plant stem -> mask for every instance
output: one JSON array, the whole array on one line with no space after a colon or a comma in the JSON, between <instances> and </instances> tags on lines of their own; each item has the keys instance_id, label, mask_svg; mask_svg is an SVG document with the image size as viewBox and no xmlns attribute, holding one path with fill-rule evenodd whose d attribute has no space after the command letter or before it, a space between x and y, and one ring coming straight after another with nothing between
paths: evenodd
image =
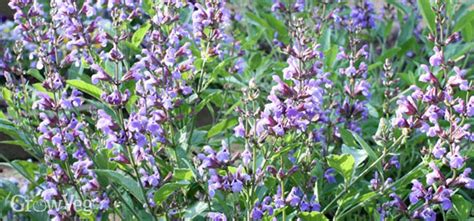
<instances>
[{"instance_id":1,"label":"plant stem","mask_svg":"<svg viewBox=\"0 0 474 221\"><path fill-rule=\"evenodd\" d=\"M359 175L356 178L351 181L349 185L345 186L343 190L322 210L322 213L326 212L334 203L335 203L349 190L352 185L362 178L378 164L387 154L387 153L388 152L384 151L381 156L377 159L367 168ZM388 149L392 149L393 147L397 145L403 140L404 136L403 135L399 137Z\"/></svg>"},{"instance_id":2,"label":"plant stem","mask_svg":"<svg viewBox=\"0 0 474 221\"><path fill-rule=\"evenodd\" d=\"M374 195L368 198L364 201L352 207L347 211L343 213L342 214L339 218L341 218L351 213L355 210L362 206L364 206L366 202L370 202L373 199L379 196L384 194L385 192L386 191L391 189L399 183L403 181L414 173L418 171L423 165L424 164L419 164L418 166L401 178L395 182L391 184L382 191L383 192L376 195Z\"/></svg>"},{"instance_id":3,"label":"plant stem","mask_svg":"<svg viewBox=\"0 0 474 221\"><path fill-rule=\"evenodd\" d=\"M285 197L284 196L285 192L284 183L283 179L280 179L281 191L282 198L284 201ZM286 213L285 209L287 208L283 207L282 214L282 220L285 221L286 221ZM283 156L280 156L281 168L284 168L283 161Z\"/></svg>"}]
</instances>

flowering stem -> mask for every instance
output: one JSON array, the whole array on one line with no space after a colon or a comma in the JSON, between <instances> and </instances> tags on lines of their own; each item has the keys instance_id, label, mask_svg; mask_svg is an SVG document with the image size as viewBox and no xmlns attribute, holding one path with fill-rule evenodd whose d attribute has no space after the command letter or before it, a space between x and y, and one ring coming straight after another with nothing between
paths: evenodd
<instances>
[{"instance_id":1,"label":"flowering stem","mask_svg":"<svg viewBox=\"0 0 474 221\"><path fill-rule=\"evenodd\" d=\"M367 168L359 175L348 184L322 211L322 213L326 212L329 208L341 198L350 188L350 187L364 176L376 166L377 166L379 162L383 159L384 159L387 154L387 151L384 151L381 156L377 159ZM398 145L405 137L406 136L402 135L388 148L389 150Z\"/></svg>"},{"instance_id":2,"label":"flowering stem","mask_svg":"<svg viewBox=\"0 0 474 221\"><path fill-rule=\"evenodd\" d=\"M153 220L156 220L155 213L154 215L153 210L148 200L147 199L146 191L139 177L139 173L137 164L136 163L132 152L129 145L125 144L125 148L130 159L133 169L135 173L135 177L140 186L142 194L143 194L145 202L149 210L149 211L153 218ZM122 107L118 107L118 115L120 119L121 128L125 130L125 124L123 114ZM116 72L118 72L118 70L119 66L117 62L116 63ZM116 84L115 86L118 91L118 87Z\"/></svg>"},{"instance_id":3,"label":"flowering stem","mask_svg":"<svg viewBox=\"0 0 474 221\"><path fill-rule=\"evenodd\" d=\"M392 187L393 187L404 181L408 178L413 174L417 172L425 165L422 164L420 164L404 176L398 180L396 182L392 183L387 187L380 193L372 196L368 198L364 201L352 207L347 211L341 214L343 215L337 218L341 218L347 215L352 213L352 212L360 207L365 206L366 204L366 202L371 202L374 198L379 197L379 196L384 194L386 190L387 191L392 189Z\"/></svg>"},{"instance_id":4,"label":"flowering stem","mask_svg":"<svg viewBox=\"0 0 474 221\"><path fill-rule=\"evenodd\" d=\"M379 158L375 161L358 176L354 179L347 185L344 188L322 211L323 214L325 212L338 200L349 190L351 186L364 176L382 160L386 155L385 151Z\"/></svg>"},{"instance_id":5,"label":"flowering stem","mask_svg":"<svg viewBox=\"0 0 474 221\"><path fill-rule=\"evenodd\" d=\"M207 53L209 46L210 43L208 42L205 49L206 54L204 57L200 72L200 76L198 82L196 93L199 99L199 95L201 91L201 85L203 81L204 75L204 68L207 62L208 55L207 54ZM192 118L191 123L191 127L188 139L188 147L186 151L190 149L192 138L194 131L196 120L197 113L195 113ZM197 102L194 102L193 109L190 111L194 111L197 106Z\"/></svg>"},{"instance_id":6,"label":"flowering stem","mask_svg":"<svg viewBox=\"0 0 474 221\"><path fill-rule=\"evenodd\" d=\"M284 183L283 179L280 178L280 180L282 200L285 200L285 192ZM285 221L286 221L286 210L285 212L286 207L283 207L282 210L282 220ZM280 156L281 167L282 169L284 165L283 164L283 156Z\"/></svg>"},{"instance_id":7,"label":"flowering stem","mask_svg":"<svg viewBox=\"0 0 474 221\"><path fill-rule=\"evenodd\" d=\"M134 216L138 218L139 217L136 212L127 202L122 196L121 194L113 184L111 184L112 189L114 190L120 199L128 209L132 212Z\"/></svg>"}]
</instances>

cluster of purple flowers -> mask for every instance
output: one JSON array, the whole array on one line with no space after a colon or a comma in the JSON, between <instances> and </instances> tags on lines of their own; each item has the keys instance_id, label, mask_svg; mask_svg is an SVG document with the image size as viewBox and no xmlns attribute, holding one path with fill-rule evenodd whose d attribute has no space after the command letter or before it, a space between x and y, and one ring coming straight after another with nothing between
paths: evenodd
<instances>
[{"instance_id":1,"label":"cluster of purple flowers","mask_svg":"<svg viewBox=\"0 0 474 221\"><path fill-rule=\"evenodd\" d=\"M92 171L93 165L89 153L92 146L90 139L84 131L87 125L77 113L77 109L83 105L82 93L74 89L70 92L66 89L64 79L59 69L79 60L75 56L78 49L94 42L82 42L76 38L81 35L77 31L84 31L83 35L89 34L86 38L91 39L95 38L91 33L95 32L96 26L92 24L86 28L76 18L86 13L86 8L89 2L84 3L83 9L78 10L75 4L67 5L62 2L52 1L50 11L51 21L44 19L46 15L41 4L36 1L11 1L9 5L15 12L15 22L19 25L16 27L20 30L22 44L27 50L32 51L30 58L33 61L31 65L40 70L45 70L46 78L43 82L42 86L47 92L37 92L37 101L33 103L32 109L40 110L39 117L41 121L37 129L41 134L36 141L44 149L42 154L47 165L53 169L51 174L45 174L46 185L41 194L44 200L50 200L61 199L65 193L62 187L74 187L80 196L89 198L96 202L100 211L108 209L109 198L100 188L96 173ZM61 211L63 208L53 208L48 213L58 219L73 215L74 210ZM66 164L71 164L70 168ZM74 30L76 35L72 34Z\"/></svg>"},{"instance_id":2,"label":"cluster of purple flowers","mask_svg":"<svg viewBox=\"0 0 474 221\"><path fill-rule=\"evenodd\" d=\"M414 212L413 217L420 217L426 220L436 220L436 214L434 205L440 205L442 210L447 210L452 208L451 198L456 188L464 187L472 190L474 182L469 176L472 168L465 168L466 157L461 154L461 148L474 142L474 134L470 130L470 125L464 121L474 116L474 96L459 96L459 91L469 91L473 90L465 76L466 72L457 67L454 62L445 57L444 48L459 39L459 34L455 33L445 38L429 36L429 39L444 47L434 46L434 53L429 59L429 65L421 65L421 74L418 81L424 83L425 87L411 86L412 94L398 99L398 107L393 124L401 128L415 129L429 137L436 139L429 151L422 151L428 155L429 165L431 172L426 175L426 187L419 180L414 180L410 199L412 205L424 200L423 206ZM444 173L442 170L445 165L454 173ZM440 21L439 26L443 26L444 22ZM436 16L441 17L440 12ZM452 177L445 177L449 174Z\"/></svg>"},{"instance_id":3,"label":"cluster of purple flowers","mask_svg":"<svg viewBox=\"0 0 474 221\"><path fill-rule=\"evenodd\" d=\"M287 5L283 2L278 0L274 0L271 8L272 12L274 12L278 11L282 13L294 13L303 12L305 8L305 0L296 0L293 4L289 5Z\"/></svg>"},{"instance_id":4,"label":"cluster of purple flowers","mask_svg":"<svg viewBox=\"0 0 474 221\"><path fill-rule=\"evenodd\" d=\"M46 174L47 187L40 193L44 200L52 200L60 197L63 193L58 189L60 186L69 185L76 187L79 195L90 197L93 201L97 203L99 210L104 210L108 209L108 197L101 189L95 173L92 169L93 164L89 155L91 150L91 142L84 131L86 124L77 117L74 110L81 106L83 102L81 93L74 89L69 95L65 89L60 100L50 97L52 93L48 94L44 93L37 94L39 99L33 104L33 108L41 111L39 116L42 121L38 126L38 130L41 134L37 141L39 145L44 146L44 160L53 169L52 174ZM54 215L57 218L68 215L70 211L61 212L57 210L61 208L50 209L49 213ZM63 86L61 81L56 81L57 90L62 90ZM70 168L63 166L70 163L72 164ZM59 94L54 91L54 95ZM70 150L71 146L74 149Z\"/></svg>"},{"instance_id":5,"label":"cluster of purple flowers","mask_svg":"<svg viewBox=\"0 0 474 221\"><path fill-rule=\"evenodd\" d=\"M310 124L314 124L318 122L327 122L327 112L323 109L325 89L332 87L332 82L326 77L330 74L323 71L323 64L321 61L323 55L319 50L319 45L309 44L308 39L301 35L296 38L293 47L285 45L281 42L274 40L288 56L287 62L289 66L283 69L283 80L277 75L273 75L273 81L278 84L273 86L267 98L271 103L266 104L258 122L254 125L257 136L264 138L269 135L278 136L282 136L286 134L290 131L306 132Z\"/></svg>"},{"instance_id":6,"label":"cluster of purple flowers","mask_svg":"<svg viewBox=\"0 0 474 221\"><path fill-rule=\"evenodd\" d=\"M338 106L338 110L339 116L336 123L343 123L347 129L360 133L361 132L360 121L367 118L368 110L366 105L371 96L370 89L370 83L366 80L368 67L365 62L359 60L368 59L368 46L364 45L360 49L356 50L355 39L351 43L351 51L347 54L342 47L336 59L343 61L348 62L348 66L344 68L339 68L339 73L344 76L345 82L343 92L345 96L343 101Z\"/></svg>"},{"instance_id":7,"label":"cluster of purple flowers","mask_svg":"<svg viewBox=\"0 0 474 221\"><path fill-rule=\"evenodd\" d=\"M285 198L283 198L281 189L279 186L277 192L273 197L268 196L263 199L262 202L256 202L252 210L251 216L253 220L262 220L265 214L267 216L274 216L274 211L289 206L295 209L300 212L305 212L320 211L321 207L317 200L316 196L314 195L309 199L307 195L303 193L301 189L297 187L293 187Z\"/></svg>"},{"instance_id":8,"label":"cluster of purple flowers","mask_svg":"<svg viewBox=\"0 0 474 221\"><path fill-rule=\"evenodd\" d=\"M205 1L205 4L196 3L194 12L192 14L192 32L194 37L194 41L199 45L197 45L201 50L201 59L207 62L211 58L216 57L222 61L226 55L229 55L234 61L229 70L229 72L242 74L245 67L245 61L242 57L244 53L240 46L240 42L235 40L232 35L227 31L232 25L232 19L238 20L239 15L233 12L228 8L226 6L226 1L218 0L211 0L209 1ZM198 85L199 93L202 89L202 85ZM201 78L205 78L205 76L198 76Z\"/></svg>"},{"instance_id":9,"label":"cluster of purple flowers","mask_svg":"<svg viewBox=\"0 0 474 221\"><path fill-rule=\"evenodd\" d=\"M240 193L243 189L246 184L250 181L251 177L247 174L242 166L237 167L239 168L232 167L232 163L235 161L235 157L231 158L231 154L229 151L227 143L223 140L221 149L217 152L213 150L210 146L203 147L204 153L198 154L197 158L199 159L200 163L198 170L201 176L207 175L208 188L208 192L210 197L214 197L216 190L229 191L229 192Z\"/></svg>"},{"instance_id":10,"label":"cluster of purple flowers","mask_svg":"<svg viewBox=\"0 0 474 221\"><path fill-rule=\"evenodd\" d=\"M385 196L388 196L388 201L382 202L381 201L377 209L381 217L381 220L385 220L388 215L390 211L397 210L403 213L407 213L407 206L400 196L396 192L396 188L392 186L394 180L390 177L385 178L384 174L380 174L376 171L373 178L370 181L370 187L373 191L385 194ZM388 161L383 163L383 171L387 172L391 170L400 170L400 163L397 156L392 156Z\"/></svg>"},{"instance_id":11,"label":"cluster of purple flowers","mask_svg":"<svg viewBox=\"0 0 474 221\"><path fill-rule=\"evenodd\" d=\"M353 8L352 8L350 16L354 27L365 29L375 28L375 22L376 18L374 6L372 2L368 0L364 0L360 5L357 5Z\"/></svg>"}]
</instances>

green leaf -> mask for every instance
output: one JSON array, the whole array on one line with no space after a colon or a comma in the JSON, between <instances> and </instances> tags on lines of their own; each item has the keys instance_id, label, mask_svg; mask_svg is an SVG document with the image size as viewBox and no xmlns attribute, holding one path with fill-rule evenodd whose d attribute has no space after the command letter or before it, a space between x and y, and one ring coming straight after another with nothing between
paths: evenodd
<instances>
[{"instance_id":1,"label":"green leaf","mask_svg":"<svg viewBox=\"0 0 474 221\"><path fill-rule=\"evenodd\" d=\"M352 133L353 137L366 152L371 160L374 162L378 159L378 157L376 153L365 141L365 140L356 133ZM379 173L383 173L382 165L378 164L376 166Z\"/></svg>"},{"instance_id":2,"label":"green leaf","mask_svg":"<svg viewBox=\"0 0 474 221\"><path fill-rule=\"evenodd\" d=\"M325 51L329 50L331 47L331 36L332 30L331 28L327 28L324 32L322 36L321 37L320 41L322 44L322 50Z\"/></svg>"},{"instance_id":3,"label":"green leaf","mask_svg":"<svg viewBox=\"0 0 474 221\"><path fill-rule=\"evenodd\" d=\"M354 138L359 144L367 153L371 160L376 161L378 159L377 155L367 143L356 133L352 133L352 135Z\"/></svg>"},{"instance_id":4,"label":"green leaf","mask_svg":"<svg viewBox=\"0 0 474 221\"><path fill-rule=\"evenodd\" d=\"M403 26L399 27L401 28L399 36L397 40L398 43L403 45L404 43L405 45L406 41L413 37L413 30L415 27L417 21L418 23L417 15L412 13L413 14L409 15L407 20L405 22L404 20ZM413 48L409 48L412 50L413 50Z\"/></svg>"},{"instance_id":5,"label":"green leaf","mask_svg":"<svg viewBox=\"0 0 474 221\"><path fill-rule=\"evenodd\" d=\"M98 99L100 99L100 97L103 92L101 89L91 84L85 82L81 80L66 80L67 84L73 87L90 95Z\"/></svg>"},{"instance_id":6,"label":"green leaf","mask_svg":"<svg viewBox=\"0 0 474 221\"><path fill-rule=\"evenodd\" d=\"M462 196L458 194L452 196L452 200L453 204L454 212L459 219L460 220L467 220L471 211L472 205L472 203L471 203Z\"/></svg>"},{"instance_id":7,"label":"green leaf","mask_svg":"<svg viewBox=\"0 0 474 221\"><path fill-rule=\"evenodd\" d=\"M418 7L420 10L423 17L423 18L428 26L428 27L432 33L435 33L436 29L435 22L435 15L432 9L430 2L430 0L418 0Z\"/></svg>"},{"instance_id":8,"label":"green leaf","mask_svg":"<svg viewBox=\"0 0 474 221\"><path fill-rule=\"evenodd\" d=\"M379 116L378 112L376 108L370 104L367 104L366 106L368 110L369 115L375 118L379 118Z\"/></svg>"},{"instance_id":9,"label":"green leaf","mask_svg":"<svg viewBox=\"0 0 474 221\"><path fill-rule=\"evenodd\" d=\"M143 10L149 15L151 16L155 15L155 12L153 8L154 4L154 0L143 0L142 5Z\"/></svg>"},{"instance_id":10,"label":"green leaf","mask_svg":"<svg viewBox=\"0 0 474 221\"><path fill-rule=\"evenodd\" d=\"M32 84L33 87L34 88L39 91L48 95L49 97L54 99L54 94L45 89L42 85L42 83L36 83Z\"/></svg>"},{"instance_id":11,"label":"green leaf","mask_svg":"<svg viewBox=\"0 0 474 221\"><path fill-rule=\"evenodd\" d=\"M196 203L190 207L186 209L185 214L184 216L185 220L192 220L196 217L202 214L208 207L207 203L203 202L198 202Z\"/></svg>"},{"instance_id":12,"label":"green leaf","mask_svg":"<svg viewBox=\"0 0 474 221\"><path fill-rule=\"evenodd\" d=\"M6 144L19 146L24 147L30 147L27 144L20 140L2 140L4 141L0 141L1 144Z\"/></svg>"},{"instance_id":13,"label":"green leaf","mask_svg":"<svg viewBox=\"0 0 474 221\"><path fill-rule=\"evenodd\" d=\"M453 32L456 32L461 30L472 21L474 20L474 10L467 12L464 16L460 18L458 22L454 25Z\"/></svg>"},{"instance_id":14,"label":"green leaf","mask_svg":"<svg viewBox=\"0 0 474 221\"><path fill-rule=\"evenodd\" d=\"M319 212L314 211L312 212L303 212L299 214L299 218L300 218L304 221L329 221L329 219L323 214Z\"/></svg>"},{"instance_id":15,"label":"green leaf","mask_svg":"<svg viewBox=\"0 0 474 221\"><path fill-rule=\"evenodd\" d=\"M377 62L382 62L382 63L384 62L386 58L391 58L395 56L393 55L396 55L400 50L400 48L399 47L396 47L392 48L383 52L377 59ZM374 65L377 64L376 62Z\"/></svg>"},{"instance_id":16,"label":"green leaf","mask_svg":"<svg viewBox=\"0 0 474 221\"><path fill-rule=\"evenodd\" d=\"M387 4L388 3L393 5L401 11L403 11L403 13L407 15L408 13L409 15L409 12L406 6L402 4L395 0L387 0Z\"/></svg>"},{"instance_id":17,"label":"green leaf","mask_svg":"<svg viewBox=\"0 0 474 221\"><path fill-rule=\"evenodd\" d=\"M135 47L139 47L149 29L151 28L151 24L148 22L144 24L133 34L132 38L132 42Z\"/></svg>"},{"instance_id":18,"label":"green leaf","mask_svg":"<svg viewBox=\"0 0 474 221\"><path fill-rule=\"evenodd\" d=\"M5 119L0 119L0 132L1 132L7 135L16 140L20 140L27 145L30 145L31 143L28 136L22 131L16 128L16 125L15 125L11 122Z\"/></svg>"},{"instance_id":19,"label":"green leaf","mask_svg":"<svg viewBox=\"0 0 474 221\"><path fill-rule=\"evenodd\" d=\"M238 122L237 118L232 118L230 119L225 119L219 123L215 125L208 131L207 138L210 138L231 127L235 126Z\"/></svg>"},{"instance_id":20,"label":"green leaf","mask_svg":"<svg viewBox=\"0 0 474 221\"><path fill-rule=\"evenodd\" d=\"M190 181L193 179L194 175L192 171L193 170L188 169L176 168L175 170L174 168L173 179L179 181L185 180Z\"/></svg>"},{"instance_id":21,"label":"green leaf","mask_svg":"<svg viewBox=\"0 0 474 221\"><path fill-rule=\"evenodd\" d=\"M32 162L23 160L15 160L10 162L10 165L22 175L29 180L35 180L35 171L38 171L39 169L38 165Z\"/></svg>"},{"instance_id":22,"label":"green leaf","mask_svg":"<svg viewBox=\"0 0 474 221\"><path fill-rule=\"evenodd\" d=\"M182 187L189 185L189 183L184 181L180 181L182 182L168 183L164 184L163 186L158 189L154 196L155 203L159 205L160 204L165 200L175 191Z\"/></svg>"},{"instance_id":23,"label":"green leaf","mask_svg":"<svg viewBox=\"0 0 474 221\"><path fill-rule=\"evenodd\" d=\"M333 66L336 59L338 53L338 49L337 45L332 45L332 46L329 50L325 51L324 55L325 61L325 71L329 71Z\"/></svg>"},{"instance_id":24,"label":"green leaf","mask_svg":"<svg viewBox=\"0 0 474 221\"><path fill-rule=\"evenodd\" d=\"M42 82L43 81L45 80L43 76L40 74L39 70L35 69L29 69L27 72L28 75L30 75L36 79Z\"/></svg>"},{"instance_id":25,"label":"green leaf","mask_svg":"<svg viewBox=\"0 0 474 221\"><path fill-rule=\"evenodd\" d=\"M250 62L250 70L255 70L262 62L262 58L260 53L255 53L251 58L249 64Z\"/></svg>"},{"instance_id":26,"label":"green leaf","mask_svg":"<svg viewBox=\"0 0 474 221\"><path fill-rule=\"evenodd\" d=\"M333 168L341 174L344 178L346 182L349 182L352 176L353 168L354 170L355 161L354 157L349 154L344 154L342 155L332 155L328 156L328 165Z\"/></svg>"},{"instance_id":27,"label":"green leaf","mask_svg":"<svg viewBox=\"0 0 474 221\"><path fill-rule=\"evenodd\" d=\"M98 169L99 170L95 170L95 171L98 175L103 177L124 188L143 204L145 201L143 194L139 185L136 180L132 179L131 177L115 171Z\"/></svg>"},{"instance_id":28,"label":"green leaf","mask_svg":"<svg viewBox=\"0 0 474 221\"><path fill-rule=\"evenodd\" d=\"M3 87L2 90L2 96L3 98L9 106L15 106L13 105L12 96L12 92L8 89L5 87Z\"/></svg>"},{"instance_id":29,"label":"green leaf","mask_svg":"<svg viewBox=\"0 0 474 221\"><path fill-rule=\"evenodd\" d=\"M372 64L371 63L368 67L368 71L370 71L374 70L374 69L379 67L383 65L383 62L379 61L377 62L376 62Z\"/></svg>"},{"instance_id":30,"label":"green leaf","mask_svg":"<svg viewBox=\"0 0 474 221\"><path fill-rule=\"evenodd\" d=\"M350 154L355 159L355 163L354 167L357 168L367 157L367 153L365 150L361 149L357 149L353 147L346 146L344 143L342 146L342 153L346 154Z\"/></svg>"},{"instance_id":31,"label":"green leaf","mask_svg":"<svg viewBox=\"0 0 474 221\"><path fill-rule=\"evenodd\" d=\"M351 132L347 130L344 128L340 128L339 131L343 141L343 143L349 146L356 147L357 145L352 135L353 132Z\"/></svg>"}]
</instances>

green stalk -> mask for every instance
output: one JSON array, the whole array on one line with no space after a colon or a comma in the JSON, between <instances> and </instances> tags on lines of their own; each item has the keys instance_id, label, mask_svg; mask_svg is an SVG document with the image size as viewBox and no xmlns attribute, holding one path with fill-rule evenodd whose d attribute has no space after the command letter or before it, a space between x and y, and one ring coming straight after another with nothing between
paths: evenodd
<instances>
[{"instance_id":1,"label":"green stalk","mask_svg":"<svg viewBox=\"0 0 474 221\"><path fill-rule=\"evenodd\" d=\"M387 155L387 151L384 151L380 157L376 160L367 168L359 175L354 179L346 186L344 188L322 211L322 213L328 212L326 211L331 208L331 206L339 200L350 188L354 184L359 180L362 178L370 171ZM392 149L395 145L396 146L403 140L404 136L400 136L388 149Z\"/></svg>"}]
</instances>

